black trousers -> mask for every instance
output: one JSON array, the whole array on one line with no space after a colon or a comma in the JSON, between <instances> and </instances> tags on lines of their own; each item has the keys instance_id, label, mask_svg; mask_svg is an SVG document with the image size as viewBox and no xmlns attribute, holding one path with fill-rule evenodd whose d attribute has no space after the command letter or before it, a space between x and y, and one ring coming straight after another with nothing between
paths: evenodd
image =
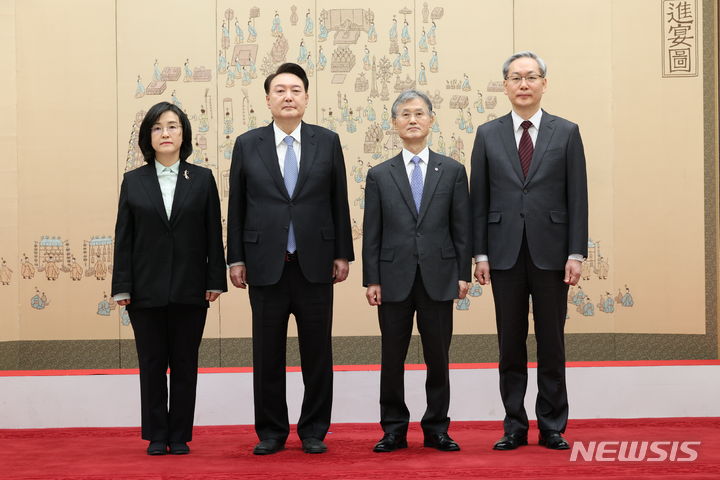
<instances>
[{"instance_id":1,"label":"black trousers","mask_svg":"<svg viewBox=\"0 0 720 480\"><path fill-rule=\"evenodd\" d=\"M134 333L139 362L141 399L142 438L151 441L176 442L186 442L191 441L195 406L198 363L198 354L207 314L207 307L172 304L164 307L141 309L132 309L129 314ZM170 367L170 386L168 403L168 382L166 373Z\"/></svg>"},{"instance_id":2,"label":"black trousers","mask_svg":"<svg viewBox=\"0 0 720 480\"><path fill-rule=\"evenodd\" d=\"M304 390L304 394L298 426L298 434L301 439L310 438L324 439L330 425L333 387L332 330L333 284L312 284L303 275L296 260L286 262L280 281L276 284L268 286L250 286L249 293L252 311L254 403L255 409L255 429L260 440L271 439L285 440L289 434L289 423L286 396L286 346L289 315L293 314L296 318Z\"/></svg>"},{"instance_id":3,"label":"black trousers","mask_svg":"<svg viewBox=\"0 0 720 480\"><path fill-rule=\"evenodd\" d=\"M529 253L526 237L523 241L516 264L510 270L491 270L491 276L496 316L500 357L499 365L500 391L506 413L504 427L506 433L527 433L529 421L523 404L527 386L527 354L526 343L528 331L529 297L532 297L534 325L537 347L538 369L538 394L535 407L539 430L565 432L568 416L568 404L565 374L564 328L567 311L567 299L568 285L563 282L564 271L540 270L534 264Z\"/></svg>"},{"instance_id":4,"label":"black trousers","mask_svg":"<svg viewBox=\"0 0 720 480\"><path fill-rule=\"evenodd\" d=\"M426 385L427 408L421 420L421 427L426 434L447 432L450 421L448 414L450 400L449 367L449 351L452 335L453 301L433 301L425 290L418 267L415 280L409 296L406 300L399 302L383 302L378 308L379 321L381 332L381 358L380 407L381 425L385 433L406 434L410 415L405 402L404 387L404 365L412 332L413 316L417 311L417 324L421 339L427 371Z\"/></svg>"}]
</instances>

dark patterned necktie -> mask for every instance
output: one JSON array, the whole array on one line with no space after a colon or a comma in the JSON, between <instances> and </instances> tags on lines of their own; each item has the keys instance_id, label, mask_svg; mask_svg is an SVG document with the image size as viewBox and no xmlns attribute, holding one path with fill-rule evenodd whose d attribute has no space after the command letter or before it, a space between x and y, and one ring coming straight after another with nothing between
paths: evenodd
<instances>
[{"instance_id":1,"label":"dark patterned necktie","mask_svg":"<svg viewBox=\"0 0 720 480\"><path fill-rule=\"evenodd\" d=\"M523 130L519 144L518 151L522 170L524 176L527 177L533 155L534 147L528 129L533 125L532 122L526 120L521 123Z\"/></svg>"}]
</instances>

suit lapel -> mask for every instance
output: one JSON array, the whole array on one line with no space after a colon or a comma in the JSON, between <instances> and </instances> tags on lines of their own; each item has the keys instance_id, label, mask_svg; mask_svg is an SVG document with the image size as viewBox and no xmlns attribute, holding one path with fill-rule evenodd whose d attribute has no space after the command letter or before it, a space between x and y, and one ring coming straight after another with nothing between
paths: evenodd
<instances>
[{"instance_id":1,"label":"suit lapel","mask_svg":"<svg viewBox=\"0 0 720 480\"><path fill-rule=\"evenodd\" d=\"M517 144L515 139L515 135L513 127L513 123L511 114L507 114L499 119L499 126L501 141L506 151L510 164L510 166L521 182L525 181L520 163Z\"/></svg>"},{"instance_id":2,"label":"suit lapel","mask_svg":"<svg viewBox=\"0 0 720 480\"><path fill-rule=\"evenodd\" d=\"M417 220L418 215L412 194L406 168L403 159L402 152L390 160L390 169L391 175L396 184L401 195L416 220Z\"/></svg>"},{"instance_id":3,"label":"suit lapel","mask_svg":"<svg viewBox=\"0 0 720 480\"><path fill-rule=\"evenodd\" d=\"M141 168L142 168L141 182L152 204L166 226L169 227L169 222L164 205L158 179L154 161Z\"/></svg>"},{"instance_id":4,"label":"suit lapel","mask_svg":"<svg viewBox=\"0 0 720 480\"><path fill-rule=\"evenodd\" d=\"M280 168L277 153L277 147L275 143L275 137L272 123L264 128L259 138L257 148L262 161L268 170L277 187L285 197L289 199Z\"/></svg>"},{"instance_id":5,"label":"suit lapel","mask_svg":"<svg viewBox=\"0 0 720 480\"><path fill-rule=\"evenodd\" d=\"M189 192L192 188L195 181L195 175L192 174L190 166L184 161L180 161L179 170L174 195L170 219L169 221L171 225L177 222L177 218L181 214L183 206Z\"/></svg>"},{"instance_id":6,"label":"suit lapel","mask_svg":"<svg viewBox=\"0 0 720 480\"><path fill-rule=\"evenodd\" d=\"M442 167L442 161L435 152L429 151L429 160L424 181L423 192L418 220L418 224L421 223L428 209L428 207L443 172Z\"/></svg>"},{"instance_id":7,"label":"suit lapel","mask_svg":"<svg viewBox=\"0 0 720 480\"><path fill-rule=\"evenodd\" d=\"M525 183L527 184L533 177L539 168L543 160L545 151L546 151L549 144L554 133L555 127L554 123L556 117L544 111L540 122L540 127L537 138L529 171Z\"/></svg>"},{"instance_id":8,"label":"suit lapel","mask_svg":"<svg viewBox=\"0 0 720 480\"><path fill-rule=\"evenodd\" d=\"M298 178L293 194L293 198L297 197L308 177L316 157L316 150L317 148L314 129L311 126L303 122L301 128L301 151Z\"/></svg>"}]
</instances>

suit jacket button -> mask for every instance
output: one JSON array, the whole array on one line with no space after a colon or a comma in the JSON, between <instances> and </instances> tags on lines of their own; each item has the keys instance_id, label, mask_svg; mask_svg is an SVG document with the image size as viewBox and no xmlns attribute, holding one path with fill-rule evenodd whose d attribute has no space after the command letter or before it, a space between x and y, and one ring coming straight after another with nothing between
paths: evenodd
<instances>
[{"instance_id":1,"label":"suit jacket button","mask_svg":"<svg viewBox=\"0 0 720 480\"><path fill-rule=\"evenodd\" d=\"M528 189L523 189L523 193L526 194L528 193Z\"/></svg>"},{"instance_id":2,"label":"suit jacket button","mask_svg":"<svg viewBox=\"0 0 720 480\"><path fill-rule=\"evenodd\" d=\"M520 217L523 218L525 217L525 214L524 213L520 213Z\"/></svg>"}]
</instances>

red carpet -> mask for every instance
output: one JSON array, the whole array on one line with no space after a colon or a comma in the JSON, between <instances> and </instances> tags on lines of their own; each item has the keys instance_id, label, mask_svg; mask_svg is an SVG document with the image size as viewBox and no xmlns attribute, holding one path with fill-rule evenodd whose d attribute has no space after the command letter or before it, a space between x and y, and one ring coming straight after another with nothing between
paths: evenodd
<instances>
[{"instance_id":1,"label":"red carpet","mask_svg":"<svg viewBox=\"0 0 720 480\"><path fill-rule=\"evenodd\" d=\"M501 422L453 422L450 433L461 445L463 451L452 453L440 452L422 447L422 435L417 424L413 424L409 436L410 448L387 454L375 454L370 449L382 434L378 424L335 424L326 440L329 450L325 455L302 454L297 436L290 436L285 452L263 457L255 456L250 452L257 439L250 426L196 427L191 455L154 457L145 456L146 441L141 441L138 428L49 429L35 430L0 430L0 480L71 480L125 480L148 479L152 480L301 479L449 479L498 478L534 479L552 478L593 479L720 479L720 418L685 418L680 419L571 420L566 437L570 443L580 442L588 448L589 442L664 441L668 443L651 446L643 461L617 462L617 443L607 443L600 457L607 461L586 461L580 456L572 463L570 451L551 451L537 445L535 426L530 431L530 445L511 452L495 452L490 448L501 433ZM702 442L684 450L676 443L685 441ZM687 451L698 454L695 461L680 461L691 457Z\"/></svg>"}]
</instances>

